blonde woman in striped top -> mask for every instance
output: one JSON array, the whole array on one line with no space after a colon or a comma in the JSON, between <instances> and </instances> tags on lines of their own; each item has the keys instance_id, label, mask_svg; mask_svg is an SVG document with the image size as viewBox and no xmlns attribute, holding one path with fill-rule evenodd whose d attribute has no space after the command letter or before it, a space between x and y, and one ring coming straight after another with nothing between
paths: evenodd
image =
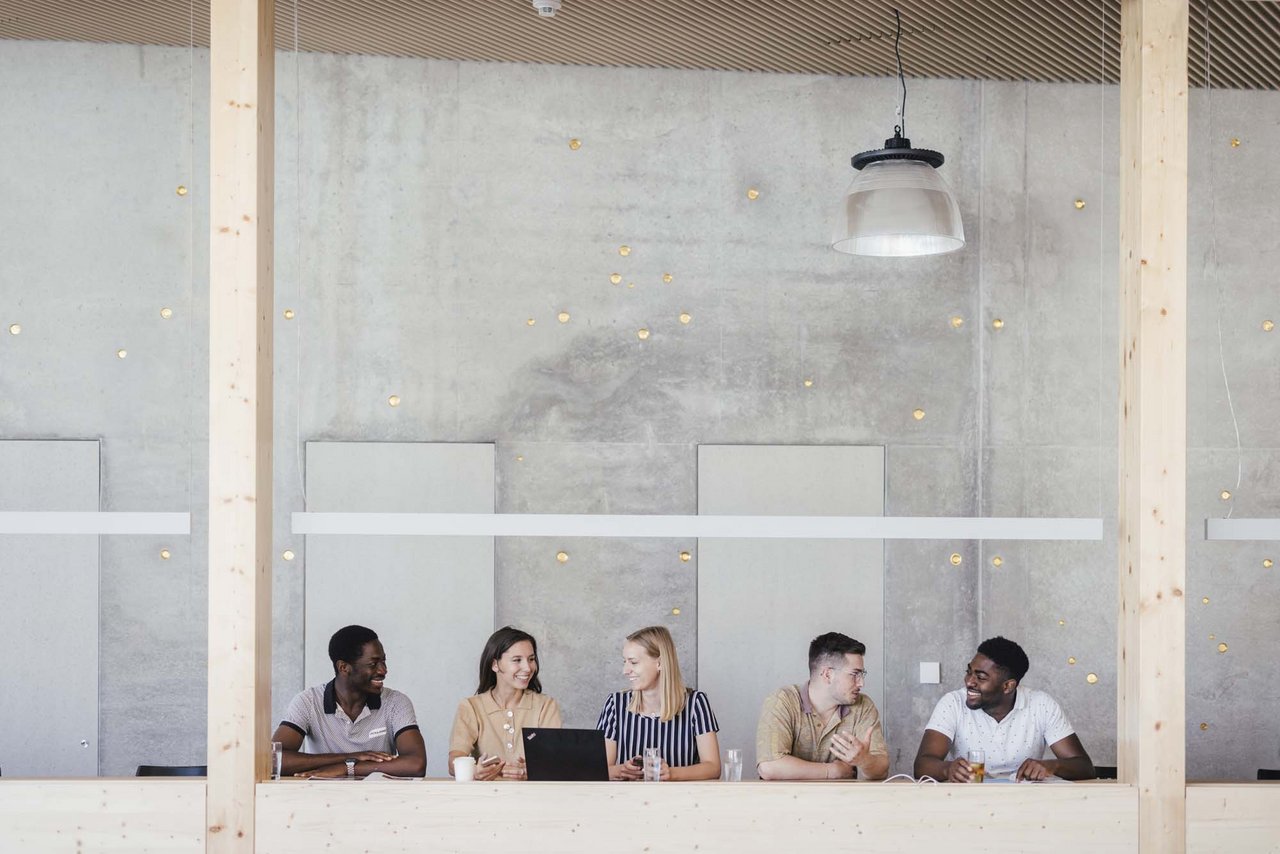
<instances>
[{"instance_id":1,"label":"blonde woman in striped top","mask_svg":"<svg viewBox=\"0 0 1280 854\"><path fill-rule=\"evenodd\" d=\"M658 748L662 757L661 780L688 781L717 779L721 773L717 733L719 728L705 693L686 687L681 677L678 659L670 633L665 627L654 626L639 630L628 636L623 646L623 674L631 684L631 690L611 694L606 701L597 725L604 734L610 779L624 781L643 779L643 750L652 747Z\"/></svg>"}]
</instances>

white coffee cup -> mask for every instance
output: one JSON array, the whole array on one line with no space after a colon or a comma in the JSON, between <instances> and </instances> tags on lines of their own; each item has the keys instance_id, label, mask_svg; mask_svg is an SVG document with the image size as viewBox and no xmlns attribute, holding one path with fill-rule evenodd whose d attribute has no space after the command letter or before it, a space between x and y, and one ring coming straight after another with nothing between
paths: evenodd
<instances>
[{"instance_id":1,"label":"white coffee cup","mask_svg":"<svg viewBox=\"0 0 1280 854\"><path fill-rule=\"evenodd\" d=\"M455 758L453 765L455 780L459 782L466 782L473 781L476 767L476 761L474 757L466 756Z\"/></svg>"}]
</instances>

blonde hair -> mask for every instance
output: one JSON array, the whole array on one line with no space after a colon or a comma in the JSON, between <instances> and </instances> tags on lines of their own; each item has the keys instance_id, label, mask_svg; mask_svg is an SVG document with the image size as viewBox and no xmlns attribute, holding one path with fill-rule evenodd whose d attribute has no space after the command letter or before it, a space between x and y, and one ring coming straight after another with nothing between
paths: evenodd
<instances>
[{"instance_id":1,"label":"blonde hair","mask_svg":"<svg viewBox=\"0 0 1280 854\"><path fill-rule=\"evenodd\" d=\"M650 626L636 631L627 636L626 640L640 645L651 657L655 658L664 665L659 671L659 690L662 704L660 718L663 722L670 721L683 711L687 702L687 691L681 676L677 654L670 632L664 626ZM641 694L633 689L627 710L638 714Z\"/></svg>"}]
</instances>

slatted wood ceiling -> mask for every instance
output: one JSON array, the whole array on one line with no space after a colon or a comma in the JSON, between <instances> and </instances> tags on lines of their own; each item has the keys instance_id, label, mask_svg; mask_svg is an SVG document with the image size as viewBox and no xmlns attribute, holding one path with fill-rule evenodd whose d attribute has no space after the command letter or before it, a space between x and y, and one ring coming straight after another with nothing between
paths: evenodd
<instances>
[{"instance_id":1,"label":"slatted wood ceiling","mask_svg":"<svg viewBox=\"0 0 1280 854\"><path fill-rule=\"evenodd\" d=\"M1119 70L1119 0L902 0L895 4L865 0L566 0L555 18L539 18L527 0L277 0L277 46L300 51L556 64L880 76L893 74L893 5L902 11L904 60L909 76L1063 82L1117 82ZM0 0L0 39L47 40L207 46L209 0ZM1206 25L1213 87L1280 89L1280 3L1273 0L1191 0L1190 81L1197 86L1205 83Z\"/></svg>"}]
</instances>

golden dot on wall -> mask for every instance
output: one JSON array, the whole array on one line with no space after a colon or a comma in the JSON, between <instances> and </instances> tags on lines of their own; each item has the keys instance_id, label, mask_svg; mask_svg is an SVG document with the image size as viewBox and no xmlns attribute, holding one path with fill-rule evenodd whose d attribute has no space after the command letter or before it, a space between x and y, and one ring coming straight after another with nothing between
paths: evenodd
<instances>
[{"instance_id":1,"label":"golden dot on wall","mask_svg":"<svg viewBox=\"0 0 1280 854\"><path fill-rule=\"evenodd\" d=\"M9 334L16 336L21 334L22 330L21 324L17 323L12 323L8 328Z\"/></svg>"},{"instance_id":2,"label":"golden dot on wall","mask_svg":"<svg viewBox=\"0 0 1280 854\"><path fill-rule=\"evenodd\" d=\"M569 558L568 552L561 551L556 554L556 560L561 563L566 563Z\"/></svg>"},{"instance_id":3,"label":"golden dot on wall","mask_svg":"<svg viewBox=\"0 0 1280 854\"><path fill-rule=\"evenodd\" d=\"M1202 604L1206 605L1210 603L1210 598L1206 596L1207 597L1202 597Z\"/></svg>"},{"instance_id":4,"label":"golden dot on wall","mask_svg":"<svg viewBox=\"0 0 1280 854\"><path fill-rule=\"evenodd\" d=\"M582 143L580 139L576 138L571 138L568 143L571 150L576 150L580 149Z\"/></svg>"},{"instance_id":5,"label":"golden dot on wall","mask_svg":"<svg viewBox=\"0 0 1280 854\"><path fill-rule=\"evenodd\" d=\"M687 325L691 322L692 318L690 314L686 312L682 312L679 316L679 320L681 324Z\"/></svg>"},{"instance_id":6,"label":"golden dot on wall","mask_svg":"<svg viewBox=\"0 0 1280 854\"><path fill-rule=\"evenodd\" d=\"M186 196L188 193L188 188L184 185L178 185L175 192L179 196Z\"/></svg>"},{"instance_id":7,"label":"golden dot on wall","mask_svg":"<svg viewBox=\"0 0 1280 854\"><path fill-rule=\"evenodd\" d=\"M295 557L294 551L290 549L287 549L282 552L282 558L287 561L292 561Z\"/></svg>"},{"instance_id":8,"label":"golden dot on wall","mask_svg":"<svg viewBox=\"0 0 1280 854\"><path fill-rule=\"evenodd\" d=\"M992 558L992 566L999 567L1003 565L1003 560L1001 556L997 555Z\"/></svg>"},{"instance_id":9,"label":"golden dot on wall","mask_svg":"<svg viewBox=\"0 0 1280 854\"><path fill-rule=\"evenodd\" d=\"M650 333L647 328L640 328L637 332L637 337L641 340L645 340L649 338Z\"/></svg>"},{"instance_id":10,"label":"golden dot on wall","mask_svg":"<svg viewBox=\"0 0 1280 854\"><path fill-rule=\"evenodd\" d=\"M398 407L401 402L401 398L397 395L393 394L389 396L388 401L389 406L394 407Z\"/></svg>"},{"instance_id":11,"label":"golden dot on wall","mask_svg":"<svg viewBox=\"0 0 1280 854\"><path fill-rule=\"evenodd\" d=\"M522 455L516 455L515 459L517 463L518 462L523 462L524 460L524 456Z\"/></svg>"},{"instance_id":12,"label":"golden dot on wall","mask_svg":"<svg viewBox=\"0 0 1280 854\"><path fill-rule=\"evenodd\" d=\"M670 283L674 280L672 274L668 273L663 273L662 279L664 283Z\"/></svg>"},{"instance_id":13,"label":"golden dot on wall","mask_svg":"<svg viewBox=\"0 0 1280 854\"><path fill-rule=\"evenodd\" d=\"M1208 639L1210 640L1214 640L1216 639L1216 635L1212 633L1208 635Z\"/></svg>"},{"instance_id":14,"label":"golden dot on wall","mask_svg":"<svg viewBox=\"0 0 1280 854\"><path fill-rule=\"evenodd\" d=\"M1222 490L1220 494L1220 498L1225 501L1231 499L1232 493L1228 490Z\"/></svg>"},{"instance_id":15,"label":"golden dot on wall","mask_svg":"<svg viewBox=\"0 0 1280 854\"><path fill-rule=\"evenodd\" d=\"M1096 684L1098 681L1098 676L1094 673L1089 673L1086 677L1086 682L1090 684Z\"/></svg>"},{"instance_id":16,"label":"golden dot on wall","mask_svg":"<svg viewBox=\"0 0 1280 854\"><path fill-rule=\"evenodd\" d=\"M1224 642L1218 644L1217 649L1220 654L1225 654L1228 650L1228 645Z\"/></svg>"},{"instance_id":17,"label":"golden dot on wall","mask_svg":"<svg viewBox=\"0 0 1280 854\"><path fill-rule=\"evenodd\" d=\"M1269 569L1273 567L1273 559L1267 558L1262 561L1262 566Z\"/></svg>"},{"instance_id":18,"label":"golden dot on wall","mask_svg":"<svg viewBox=\"0 0 1280 854\"><path fill-rule=\"evenodd\" d=\"M1206 722L1202 722L1198 725L1201 731L1207 731L1209 728L1209 724Z\"/></svg>"},{"instance_id":19,"label":"golden dot on wall","mask_svg":"<svg viewBox=\"0 0 1280 854\"><path fill-rule=\"evenodd\" d=\"M163 307L159 313L161 318L166 320L171 318L173 314L172 309L167 307Z\"/></svg>"},{"instance_id":20,"label":"golden dot on wall","mask_svg":"<svg viewBox=\"0 0 1280 854\"><path fill-rule=\"evenodd\" d=\"M526 325L531 327L535 325L537 321L531 317L526 320Z\"/></svg>"},{"instance_id":21,"label":"golden dot on wall","mask_svg":"<svg viewBox=\"0 0 1280 854\"><path fill-rule=\"evenodd\" d=\"M919 421L924 419L925 415L925 410L916 408L918 409L913 410L912 416L915 420Z\"/></svg>"},{"instance_id":22,"label":"golden dot on wall","mask_svg":"<svg viewBox=\"0 0 1280 854\"><path fill-rule=\"evenodd\" d=\"M676 616L680 615L681 612L679 607L676 608L672 608L671 613Z\"/></svg>"},{"instance_id":23,"label":"golden dot on wall","mask_svg":"<svg viewBox=\"0 0 1280 854\"><path fill-rule=\"evenodd\" d=\"M993 328L998 330L1003 328L1004 324L1003 319L999 318L995 318L992 322Z\"/></svg>"},{"instance_id":24,"label":"golden dot on wall","mask_svg":"<svg viewBox=\"0 0 1280 854\"><path fill-rule=\"evenodd\" d=\"M1061 628L1062 627L1066 625L1066 621L1064 619L1060 619L1058 620L1058 624Z\"/></svg>"},{"instance_id":25,"label":"golden dot on wall","mask_svg":"<svg viewBox=\"0 0 1280 854\"><path fill-rule=\"evenodd\" d=\"M171 556L170 550L166 548L167 549L161 549L159 553L159 557L163 560L169 560Z\"/></svg>"},{"instance_id":26,"label":"golden dot on wall","mask_svg":"<svg viewBox=\"0 0 1280 854\"><path fill-rule=\"evenodd\" d=\"M628 282L627 286L630 290L635 288L635 286L634 282Z\"/></svg>"},{"instance_id":27,"label":"golden dot on wall","mask_svg":"<svg viewBox=\"0 0 1280 854\"><path fill-rule=\"evenodd\" d=\"M631 247L628 245L621 245L618 250L619 254L622 256L628 256L631 252Z\"/></svg>"},{"instance_id":28,"label":"golden dot on wall","mask_svg":"<svg viewBox=\"0 0 1280 854\"><path fill-rule=\"evenodd\" d=\"M1075 665L1077 662L1076 658L1073 655L1072 657L1068 657L1067 662L1070 665Z\"/></svg>"},{"instance_id":29,"label":"golden dot on wall","mask_svg":"<svg viewBox=\"0 0 1280 854\"><path fill-rule=\"evenodd\" d=\"M746 191L746 195L749 200L755 200L759 198L760 194L757 188L752 187Z\"/></svg>"},{"instance_id":30,"label":"golden dot on wall","mask_svg":"<svg viewBox=\"0 0 1280 854\"><path fill-rule=\"evenodd\" d=\"M558 315L558 319L561 324L569 322L570 318L570 314L562 310Z\"/></svg>"},{"instance_id":31,"label":"golden dot on wall","mask_svg":"<svg viewBox=\"0 0 1280 854\"><path fill-rule=\"evenodd\" d=\"M622 280L622 276L618 273L614 273L610 275L610 282L615 285L620 284Z\"/></svg>"},{"instance_id":32,"label":"golden dot on wall","mask_svg":"<svg viewBox=\"0 0 1280 854\"><path fill-rule=\"evenodd\" d=\"M1078 198L1074 200L1074 205L1077 210L1081 210L1085 208L1086 204L1085 200Z\"/></svg>"},{"instance_id":33,"label":"golden dot on wall","mask_svg":"<svg viewBox=\"0 0 1280 854\"><path fill-rule=\"evenodd\" d=\"M686 551L681 551L679 554L679 559L683 562L689 562L691 558L690 552Z\"/></svg>"},{"instance_id":34,"label":"golden dot on wall","mask_svg":"<svg viewBox=\"0 0 1280 854\"><path fill-rule=\"evenodd\" d=\"M811 388L814 384L814 380L807 378L802 381L805 388Z\"/></svg>"},{"instance_id":35,"label":"golden dot on wall","mask_svg":"<svg viewBox=\"0 0 1280 854\"><path fill-rule=\"evenodd\" d=\"M294 319L295 315L294 310L288 308L283 311L283 315L284 319L289 320Z\"/></svg>"},{"instance_id":36,"label":"golden dot on wall","mask_svg":"<svg viewBox=\"0 0 1280 854\"><path fill-rule=\"evenodd\" d=\"M963 317L957 315L950 318L950 325L954 328L958 329L962 327L964 323Z\"/></svg>"},{"instance_id":37,"label":"golden dot on wall","mask_svg":"<svg viewBox=\"0 0 1280 854\"><path fill-rule=\"evenodd\" d=\"M1261 327L1265 332L1269 332L1273 331L1275 327L1275 323L1272 320L1268 319L1262 322Z\"/></svg>"},{"instance_id":38,"label":"golden dot on wall","mask_svg":"<svg viewBox=\"0 0 1280 854\"><path fill-rule=\"evenodd\" d=\"M1235 148L1241 146L1241 140L1237 137L1233 137L1230 141L1231 147Z\"/></svg>"},{"instance_id":39,"label":"golden dot on wall","mask_svg":"<svg viewBox=\"0 0 1280 854\"><path fill-rule=\"evenodd\" d=\"M961 565L963 561L963 557L958 553L952 553L949 558L952 565L957 566Z\"/></svg>"},{"instance_id":40,"label":"golden dot on wall","mask_svg":"<svg viewBox=\"0 0 1280 854\"><path fill-rule=\"evenodd\" d=\"M126 349L122 348L116 351L117 358L121 359L125 359L128 354Z\"/></svg>"}]
</instances>

